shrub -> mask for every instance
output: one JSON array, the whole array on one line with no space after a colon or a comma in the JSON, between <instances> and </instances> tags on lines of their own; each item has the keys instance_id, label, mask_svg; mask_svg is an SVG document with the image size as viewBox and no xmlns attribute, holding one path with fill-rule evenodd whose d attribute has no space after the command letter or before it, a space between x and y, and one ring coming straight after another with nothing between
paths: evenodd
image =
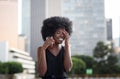
<instances>
[{"instance_id":1,"label":"shrub","mask_svg":"<svg viewBox=\"0 0 120 79\"><path fill-rule=\"evenodd\" d=\"M70 74L84 74L85 72L86 64L84 63L85 62L80 59L73 57L72 58L73 66L71 71Z\"/></svg>"},{"instance_id":2,"label":"shrub","mask_svg":"<svg viewBox=\"0 0 120 79\"><path fill-rule=\"evenodd\" d=\"M81 59L85 62L86 66L86 68L93 68L93 65L95 62L93 57L84 55L74 55L73 57Z\"/></svg>"},{"instance_id":3,"label":"shrub","mask_svg":"<svg viewBox=\"0 0 120 79\"><path fill-rule=\"evenodd\" d=\"M3 62L5 63L0 63L0 74L12 74L19 73L23 72L23 68L21 63L17 62Z\"/></svg>"},{"instance_id":4,"label":"shrub","mask_svg":"<svg viewBox=\"0 0 120 79\"><path fill-rule=\"evenodd\" d=\"M8 68L4 63L0 62L0 74L7 74L8 72Z\"/></svg>"}]
</instances>

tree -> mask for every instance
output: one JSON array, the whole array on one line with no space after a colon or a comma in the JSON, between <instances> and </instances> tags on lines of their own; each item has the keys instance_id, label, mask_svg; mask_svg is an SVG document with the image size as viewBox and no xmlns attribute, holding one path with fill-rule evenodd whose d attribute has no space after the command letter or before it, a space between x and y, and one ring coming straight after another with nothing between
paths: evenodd
<instances>
[{"instance_id":1,"label":"tree","mask_svg":"<svg viewBox=\"0 0 120 79\"><path fill-rule=\"evenodd\" d=\"M98 42L97 45L94 50L93 55L95 59L96 63L94 66L94 72L98 74L110 74L114 73L115 75L115 72L111 70L117 70L115 68L118 61L118 59L113 50L112 44L104 44L104 42Z\"/></svg>"}]
</instances>

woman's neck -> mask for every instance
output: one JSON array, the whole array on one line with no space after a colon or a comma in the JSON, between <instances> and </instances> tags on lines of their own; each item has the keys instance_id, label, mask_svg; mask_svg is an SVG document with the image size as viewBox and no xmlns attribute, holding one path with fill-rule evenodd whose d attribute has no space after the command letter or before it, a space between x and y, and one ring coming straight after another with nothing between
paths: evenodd
<instances>
[{"instance_id":1,"label":"woman's neck","mask_svg":"<svg viewBox=\"0 0 120 79\"><path fill-rule=\"evenodd\" d=\"M62 46L62 44L54 44L54 45L49 47L48 49L60 49Z\"/></svg>"},{"instance_id":2,"label":"woman's neck","mask_svg":"<svg viewBox=\"0 0 120 79\"><path fill-rule=\"evenodd\" d=\"M60 44L56 45L52 45L54 46L48 48L49 51L55 56L57 56L59 53L62 47L62 45Z\"/></svg>"}]
</instances>

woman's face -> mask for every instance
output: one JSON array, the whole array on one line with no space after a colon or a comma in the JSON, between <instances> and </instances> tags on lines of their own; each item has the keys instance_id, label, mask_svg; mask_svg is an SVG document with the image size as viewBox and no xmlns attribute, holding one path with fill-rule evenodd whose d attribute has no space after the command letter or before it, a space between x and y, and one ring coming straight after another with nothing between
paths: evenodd
<instances>
[{"instance_id":1,"label":"woman's face","mask_svg":"<svg viewBox=\"0 0 120 79\"><path fill-rule=\"evenodd\" d=\"M65 38L63 33L64 29L62 28L61 28L57 30L56 31L53 37L55 41L55 43L60 44L64 41L64 37Z\"/></svg>"}]
</instances>

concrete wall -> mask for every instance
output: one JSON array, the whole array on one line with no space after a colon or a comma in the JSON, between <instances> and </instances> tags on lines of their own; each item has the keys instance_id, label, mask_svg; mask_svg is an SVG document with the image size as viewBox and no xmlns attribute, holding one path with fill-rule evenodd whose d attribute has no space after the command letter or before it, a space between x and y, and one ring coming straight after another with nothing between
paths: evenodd
<instances>
[{"instance_id":1,"label":"concrete wall","mask_svg":"<svg viewBox=\"0 0 120 79\"><path fill-rule=\"evenodd\" d=\"M25 49L26 37L24 36L18 36L18 49L24 51L25 51Z\"/></svg>"},{"instance_id":2,"label":"concrete wall","mask_svg":"<svg viewBox=\"0 0 120 79\"><path fill-rule=\"evenodd\" d=\"M8 41L11 48L12 47L17 48L17 41L18 37L17 39L18 35L18 5L17 0L12 1L8 0L2 1L4 0L0 1L0 41Z\"/></svg>"},{"instance_id":3,"label":"concrete wall","mask_svg":"<svg viewBox=\"0 0 120 79\"><path fill-rule=\"evenodd\" d=\"M47 17L56 16L61 16L62 14L62 3L61 5L62 1L61 3L62 0L47 0L46 3L46 11L47 9L46 15Z\"/></svg>"},{"instance_id":4,"label":"concrete wall","mask_svg":"<svg viewBox=\"0 0 120 79\"><path fill-rule=\"evenodd\" d=\"M30 43L31 47L30 46L31 50L30 53L31 51L31 55L36 61L37 55L37 48L43 44L43 42L41 34L41 27L44 19L52 16L61 16L62 14L61 9L62 11L61 6L61 1L63 0L31 0L31 37L30 41L31 39L31 45Z\"/></svg>"},{"instance_id":5,"label":"concrete wall","mask_svg":"<svg viewBox=\"0 0 120 79\"><path fill-rule=\"evenodd\" d=\"M1 62L5 62L8 61L8 42L2 41L0 43L0 60Z\"/></svg>"},{"instance_id":6,"label":"concrete wall","mask_svg":"<svg viewBox=\"0 0 120 79\"><path fill-rule=\"evenodd\" d=\"M30 46L31 50L30 53L32 57L36 60L37 54L37 49L42 43L43 42L42 39L40 29L41 31L42 21L45 19L46 15L46 0L31 0L31 45L30 43L31 47Z\"/></svg>"}]
</instances>

